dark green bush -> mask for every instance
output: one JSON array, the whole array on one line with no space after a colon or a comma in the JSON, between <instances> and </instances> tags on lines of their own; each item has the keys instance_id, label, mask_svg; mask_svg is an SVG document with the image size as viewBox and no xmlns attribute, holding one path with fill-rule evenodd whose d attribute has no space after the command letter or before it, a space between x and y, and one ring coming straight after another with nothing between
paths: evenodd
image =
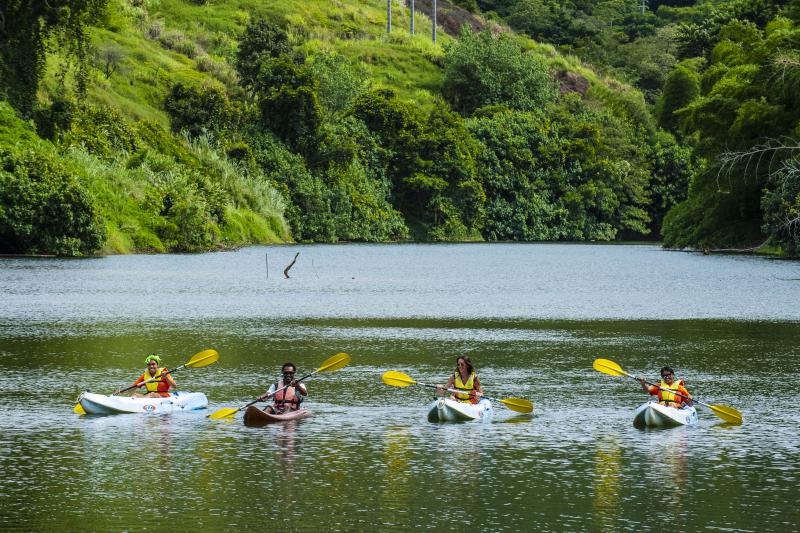
<instances>
[{"instance_id":1,"label":"dark green bush","mask_svg":"<svg viewBox=\"0 0 800 533\"><path fill-rule=\"evenodd\" d=\"M91 254L102 246L104 239L104 228L92 198L77 178L79 171L62 163L54 150L43 145L31 144L25 147L0 147L0 252L23 254L53 254L67 256L74 256Z\"/></svg>"},{"instance_id":2,"label":"dark green bush","mask_svg":"<svg viewBox=\"0 0 800 533\"><path fill-rule=\"evenodd\" d=\"M103 158L110 158L119 152L132 153L136 151L140 143L135 130L121 114L111 107L103 106L86 105L81 107L75 107L72 112L69 130L63 133L59 144L64 147L71 146L81 146L89 152Z\"/></svg>"},{"instance_id":3,"label":"dark green bush","mask_svg":"<svg viewBox=\"0 0 800 533\"><path fill-rule=\"evenodd\" d=\"M498 104L521 110L532 110L547 105L555 98L555 85L545 65L526 52L505 33L495 37L488 31L474 33L465 26L459 40L447 46L445 55L443 94L455 110L468 114L483 106Z\"/></svg>"},{"instance_id":4,"label":"dark green bush","mask_svg":"<svg viewBox=\"0 0 800 533\"><path fill-rule=\"evenodd\" d=\"M263 63L287 53L291 50L288 39L288 34L284 29L264 19L260 18L250 22L246 28L244 34L240 40L235 64L243 86L250 89L256 89L259 84Z\"/></svg>"},{"instance_id":5,"label":"dark green bush","mask_svg":"<svg viewBox=\"0 0 800 533\"><path fill-rule=\"evenodd\" d=\"M208 82L198 85L190 85L179 82L173 86L165 100L164 107L170 117L172 130L178 132L185 130L193 137L200 135L205 131L214 132L223 130L236 122L236 110L229 100L225 89L221 84L214 82Z\"/></svg>"}]
</instances>

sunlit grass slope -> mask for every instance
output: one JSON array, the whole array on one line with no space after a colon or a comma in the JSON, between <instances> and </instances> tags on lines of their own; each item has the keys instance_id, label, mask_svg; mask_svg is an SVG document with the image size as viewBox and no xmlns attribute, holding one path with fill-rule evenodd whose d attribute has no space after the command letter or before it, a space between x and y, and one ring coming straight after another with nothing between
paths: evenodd
<instances>
[{"instance_id":1,"label":"sunlit grass slope","mask_svg":"<svg viewBox=\"0 0 800 533\"><path fill-rule=\"evenodd\" d=\"M439 28L436 45L431 41L431 23L426 13L416 10L414 35L410 34L410 12L402 0L393 0L392 33L386 33L386 3L374 0L210 0L203 4L185 0L137 0L133 6L130 0L112 0L113 6L104 28L97 28L93 34L97 68L92 72L91 97L93 101L116 107L129 117L152 119L167 127L168 121L163 109L163 98L175 82L216 78L234 93L239 91L236 74L232 66L239 37L251 18L262 17L287 25L294 45L311 52L322 49L333 50L359 62L364 67L373 85L392 89L401 97L426 107L434 105L441 91L442 79L441 65L445 46L454 39ZM613 108L652 129L652 123L639 92L615 80L599 77L593 69L576 58L559 54L552 46L540 44L520 36L518 41L529 51L551 67L554 72L569 72L585 78L590 86L585 98ZM107 76L102 55L115 50L118 57L116 69ZM55 55L47 88L50 93L58 87L56 80L57 64L64 59ZM493 23L481 22L494 31L508 31Z\"/></svg>"}]
</instances>

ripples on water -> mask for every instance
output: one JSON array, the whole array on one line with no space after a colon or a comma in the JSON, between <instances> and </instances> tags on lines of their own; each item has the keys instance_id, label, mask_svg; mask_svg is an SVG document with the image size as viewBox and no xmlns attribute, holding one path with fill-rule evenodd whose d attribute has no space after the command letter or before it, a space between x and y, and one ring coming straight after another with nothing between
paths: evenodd
<instances>
[{"instance_id":1,"label":"ripples on water","mask_svg":"<svg viewBox=\"0 0 800 533\"><path fill-rule=\"evenodd\" d=\"M163 529L321 530L640 531L665 525L678 530L790 531L798 524L797 501L796 376L800 371L796 263L762 259L665 253L651 246L460 245L452 246L334 246L255 248L227 254L118 257L87 261L0 261L0 290L8 303L0 312L0 416L5 421L0 437L0 528L28 530L110 530ZM208 411L171 416L78 417L70 412L80 389L108 392L135 379L146 350L159 349L173 367L207 346L223 354L218 364L175 375L184 390L203 390L212 402ZM746 415L743 426L727 426L704 407L698 427L644 432L631 427L632 409L646 399L632 380L601 375L590 369L595 357L615 359L627 370L654 378L663 362L671 363L701 400L738 407ZM384 370L402 370L421 382L442 382L462 350L473 356L488 395L530 398L536 406L534 416L519 415L498 404L492 424L427 424L423 410L431 391L425 387L390 388L379 383ZM264 391L283 361L294 360L305 373L339 350L354 356L350 367L309 379L311 419L262 429L245 428L240 421L211 421L204 416L221 407L239 407ZM297 250L302 252L289 281L277 276ZM267 282L264 270L265 251L273 268Z\"/></svg>"}]
</instances>

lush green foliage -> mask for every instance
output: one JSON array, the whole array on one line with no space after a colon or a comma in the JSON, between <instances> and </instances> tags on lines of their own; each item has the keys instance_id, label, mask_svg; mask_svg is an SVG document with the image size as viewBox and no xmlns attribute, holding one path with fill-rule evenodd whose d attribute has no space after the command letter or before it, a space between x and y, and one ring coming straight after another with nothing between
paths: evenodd
<instances>
[{"instance_id":1,"label":"lush green foliage","mask_svg":"<svg viewBox=\"0 0 800 533\"><path fill-rule=\"evenodd\" d=\"M501 111L471 121L473 130L486 147L483 164L488 207L486 237L492 239L535 240L607 240L615 238L621 230L645 235L648 231L649 177L641 154L645 153L642 138L624 136L625 125L610 114L590 110L576 98L571 98L546 113L520 113Z\"/></svg>"},{"instance_id":2,"label":"lush green foliage","mask_svg":"<svg viewBox=\"0 0 800 533\"><path fill-rule=\"evenodd\" d=\"M707 58L677 62L680 34L672 21L699 23L693 3L656 16L622 0L598 3L539 0L460 1L469 10L489 7L533 35L603 63L602 68L638 83L646 95L598 74L577 59L504 31L463 32L457 40L440 32L442 46L429 43L429 20L418 12L416 37L403 34L409 23L407 10L395 11L395 32L383 36L384 6L337 0L215 3L180 0L112 0L112 7L95 17L99 25L91 30L98 48L81 56L54 46L38 101L32 112L39 135L53 141L53 158L76 173L107 235L102 251L191 251L292 238L301 241L469 240L478 239L593 239L638 238L657 233L666 211L685 198L690 176L704 168L698 155L710 156L715 148L702 143L700 128L715 102L704 100L721 79L713 97L723 99L725 114L710 129L734 116L742 133L759 117L774 116L768 127L779 126L781 111L771 99L759 99L737 107L734 86L760 79L744 58L763 47L762 26L743 23L741 5L714 23L725 38L713 34ZM655 102L666 80L672 84L658 104L658 120L676 135L661 133L646 102ZM776 37L793 29L789 19L770 30ZM25 145L41 142L32 131ZM690 83L673 72L690 73Z\"/></svg>"},{"instance_id":3,"label":"lush green foliage","mask_svg":"<svg viewBox=\"0 0 800 533\"><path fill-rule=\"evenodd\" d=\"M800 255L800 149L796 146L791 149L792 155L784 161L783 165L772 177L774 184L764 195L762 201L762 207L765 214L763 231L769 235L774 243L784 247L789 254Z\"/></svg>"},{"instance_id":4,"label":"lush green foliage","mask_svg":"<svg viewBox=\"0 0 800 533\"><path fill-rule=\"evenodd\" d=\"M772 173L792 153L785 149L769 153L769 164L758 164L765 151L757 149L758 158L740 156L769 139L800 136L800 100L798 96L800 73L800 29L787 19L777 18L761 30L752 23L734 21L720 27L714 38L716 44L708 57L708 65L700 78L700 94L684 107L672 113L680 118L683 132L698 139L697 151L713 161L720 161L719 156L726 154L721 162L712 164L708 171L696 175L688 200L667 218L664 229L665 243L676 246L697 245L712 247L759 243L763 239L762 230L778 245L790 250L794 249L793 238L781 221L790 220L796 201L792 196L793 187L792 172Z\"/></svg>"},{"instance_id":5,"label":"lush green foliage","mask_svg":"<svg viewBox=\"0 0 800 533\"><path fill-rule=\"evenodd\" d=\"M394 203L412 225L422 224L427 229L420 237L437 240L454 239L461 240L474 238L482 227L484 195L475 163L476 153L479 147L473 138L469 135L461 118L442 106L426 115L410 104L400 101L391 91L379 90L363 94L355 103L354 113L378 139L382 164L394 187Z\"/></svg>"},{"instance_id":6,"label":"lush green foliage","mask_svg":"<svg viewBox=\"0 0 800 533\"><path fill-rule=\"evenodd\" d=\"M526 54L514 40L505 33L495 37L488 31L475 33L465 26L459 39L446 48L444 63L445 78L442 92L455 110L469 114L481 107L500 104L521 110L532 110L545 106L553 100L555 88L548 74L546 66L531 54Z\"/></svg>"},{"instance_id":7,"label":"lush green foliage","mask_svg":"<svg viewBox=\"0 0 800 533\"><path fill-rule=\"evenodd\" d=\"M679 65L667 76L658 109L658 117L660 125L665 129L674 133L679 132L679 117L676 112L690 104L700 93L700 78L698 74L685 66Z\"/></svg>"},{"instance_id":8,"label":"lush green foliage","mask_svg":"<svg viewBox=\"0 0 800 533\"><path fill-rule=\"evenodd\" d=\"M243 86L254 90L258 84L263 64L291 51L287 32L263 18L259 18L248 25L240 41L235 64Z\"/></svg>"},{"instance_id":9,"label":"lush green foliage","mask_svg":"<svg viewBox=\"0 0 800 533\"><path fill-rule=\"evenodd\" d=\"M77 60L78 74L76 78L79 92L85 94L87 81L85 68L89 44L87 36L87 25L97 20L104 12L108 0L7 0L0 9L2 24L0 30L0 96L6 96L14 106L25 114L30 114L36 103L36 93L45 68L48 40L56 34L61 46Z\"/></svg>"},{"instance_id":10,"label":"lush green foliage","mask_svg":"<svg viewBox=\"0 0 800 533\"><path fill-rule=\"evenodd\" d=\"M236 124L237 120L237 111L230 101L224 87L218 82L211 81L198 85L188 85L180 82L174 85L165 99L164 107L170 117L172 128L175 132L186 131L193 137L207 131L214 132L219 132Z\"/></svg>"},{"instance_id":11,"label":"lush green foliage","mask_svg":"<svg viewBox=\"0 0 800 533\"><path fill-rule=\"evenodd\" d=\"M60 160L53 146L36 138L27 125L21 122L7 104L0 103L0 252L34 254L46 253L73 256L91 253L101 245L104 237L103 228L94 200L85 187L81 169Z\"/></svg>"}]
</instances>

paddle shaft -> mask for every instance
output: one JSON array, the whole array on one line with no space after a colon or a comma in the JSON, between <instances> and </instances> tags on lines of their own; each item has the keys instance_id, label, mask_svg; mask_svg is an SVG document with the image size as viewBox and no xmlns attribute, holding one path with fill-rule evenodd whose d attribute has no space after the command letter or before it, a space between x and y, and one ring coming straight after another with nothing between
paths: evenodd
<instances>
[{"instance_id":1,"label":"paddle shaft","mask_svg":"<svg viewBox=\"0 0 800 533\"><path fill-rule=\"evenodd\" d=\"M720 407L708 404L697 399L692 397L689 397L680 393L674 391L670 389L667 389L656 384L649 382L645 380L645 384L653 386L661 390L664 390L678 396L707 407L713 410L715 410Z\"/></svg>"},{"instance_id":2,"label":"paddle shaft","mask_svg":"<svg viewBox=\"0 0 800 533\"><path fill-rule=\"evenodd\" d=\"M653 386L661 390L669 392L672 394L697 403L713 409L713 406L700 401L696 399L682 394L670 389L662 387L654 383L644 380L644 383L648 385ZM624 371L622 371L625 375L639 381L636 377Z\"/></svg>"},{"instance_id":3,"label":"paddle shaft","mask_svg":"<svg viewBox=\"0 0 800 533\"><path fill-rule=\"evenodd\" d=\"M287 389L292 383L286 385L282 388L268 395L267 398L268 399L273 397L279 393ZM316 370L296 380L298 384L299 383L304 380L314 375L320 371ZM260 401L260 397L244 405L233 412L235 412L248 407Z\"/></svg>"},{"instance_id":4,"label":"paddle shaft","mask_svg":"<svg viewBox=\"0 0 800 533\"><path fill-rule=\"evenodd\" d=\"M449 392L455 394L466 394L464 391L456 389L442 387L444 391ZM439 387L438 385L425 383L417 381L413 383L420 385L438 389ZM485 398L489 400L497 401L502 403L501 400L485 396L481 392L481 397Z\"/></svg>"},{"instance_id":5,"label":"paddle shaft","mask_svg":"<svg viewBox=\"0 0 800 533\"><path fill-rule=\"evenodd\" d=\"M140 383L133 385L121 390L117 393L112 393L112 396L133 389L150 382L157 381L161 381L161 377L172 373L180 370L187 367L186 363L172 370L167 370L169 371L163 373L156 377L145 380Z\"/></svg>"},{"instance_id":6,"label":"paddle shaft","mask_svg":"<svg viewBox=\"0 0 800 533\"><path fill-rule=\"evenodd\" d=\"M267 398L268 399L273 397L279 393L287 389L291 386L291 382L285 385L279 390L277 390L273 393L268 395ZM302 381L314 375L320 371L316 370L296 380L298 384ZM258 401L258 399L244 406L247 407Z\"/></svg>"}]
</instances>

